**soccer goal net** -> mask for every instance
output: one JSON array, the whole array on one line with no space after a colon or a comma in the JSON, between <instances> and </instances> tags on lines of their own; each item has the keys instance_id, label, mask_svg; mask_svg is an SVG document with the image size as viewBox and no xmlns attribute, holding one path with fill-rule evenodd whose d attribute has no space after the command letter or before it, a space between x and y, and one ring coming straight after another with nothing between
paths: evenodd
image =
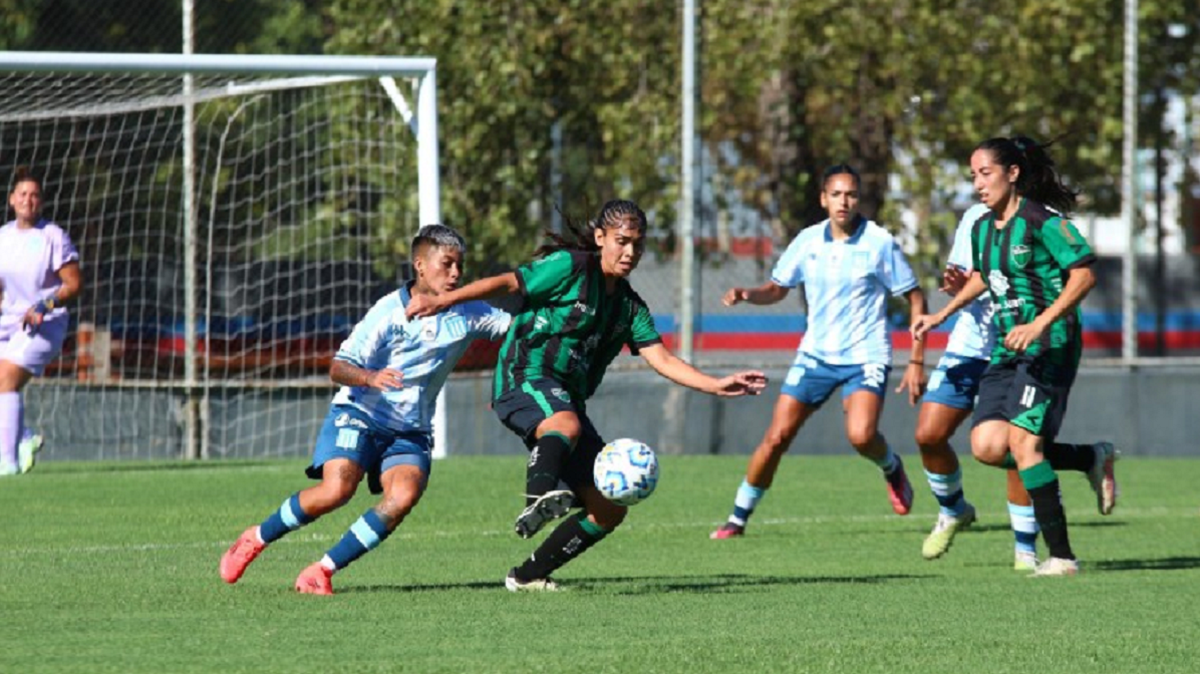
<instances>
[{"instance_id":1,"label":"soccer goal net","mask_svg":"<svg viewBox=\"0 0 1200 674\"><path fill-rule=\"evenodd\" d=\"M72 328L62 355L26 392L26 424L44 435L55 458L289 457L307 454L333 389L326 375L332 356L357 319L406 274L407 245L420 225L440 221L434 59L426 58L0 53L0 165L7 179L17 166L27 166L43 179L44 215L63 226L79 249L85 290L72 307Z\"/></svg>"}]
</instances>

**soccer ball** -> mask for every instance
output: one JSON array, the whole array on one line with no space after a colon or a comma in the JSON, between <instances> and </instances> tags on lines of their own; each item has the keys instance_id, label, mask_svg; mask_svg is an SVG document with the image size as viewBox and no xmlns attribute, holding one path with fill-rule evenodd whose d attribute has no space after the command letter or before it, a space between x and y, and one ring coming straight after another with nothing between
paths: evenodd
<instances>
[{"instance_id":1,"label":"soccer ball","mask_svg":"<svg viewBox=\"0 0 1200 674\"><path fill-rule=\"evenodd\" d=\"M600 451L595 460L593 474L595 486L609 500L622 506L632 506L649 497L655 489L658 481L658 460L652 449L644 443L637 440L625 438L612 441Z\"/></svg>"}]
</instances>

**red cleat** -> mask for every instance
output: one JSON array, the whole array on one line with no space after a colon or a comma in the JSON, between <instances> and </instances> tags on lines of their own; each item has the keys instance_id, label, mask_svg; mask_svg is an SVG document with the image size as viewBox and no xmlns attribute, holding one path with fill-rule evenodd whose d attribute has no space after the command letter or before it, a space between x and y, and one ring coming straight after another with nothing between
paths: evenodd
<instances>
[{"instance_id":1,"label":"red cleat","mask_svg":"<svg viewBox=\"0 0 1200 674\"><path fill-rule=\"evenodd\" d=\"M226 582L232 584L238 581L250 563L265 549L266 545L259 540L257 525L245 530L221 558L219 568L222 579Z\"/></svg>"},{"instance_id":2,"label":"red cleat","mask_svg":"<svg viewBox=\"0 0 1200 674\"><path fill-rule=\"evenodd\" d=\"M710 539L715 540L721 540L744 536L744 527L730 522L726 522L710 534Z\"/></svg>"},{"instance_id":3,"label":"red cleat","mask_svg":"<svg viewBox=\"0 0 1200 674\"><path fill-rule=\"evenodd\" d=\"M904 469L901 459L898 455L896 467L891 473L885 474L888 490L888 495L894 511L897 515L907 515L910 511L913 499L913 491Z\"/></svg>"},{"instance_id":4,"label":"red cleat","mask_svg":"<svg viewBox=\"0 0 1200 674\"><path fill-rule=\"evenodd\" d=\"M321 563L317 562L304 569L298 577L295 583L295 588L299 593L321 595L334 595L331 580L333 572L324 567Z\"/></svg>"}]
</instances>

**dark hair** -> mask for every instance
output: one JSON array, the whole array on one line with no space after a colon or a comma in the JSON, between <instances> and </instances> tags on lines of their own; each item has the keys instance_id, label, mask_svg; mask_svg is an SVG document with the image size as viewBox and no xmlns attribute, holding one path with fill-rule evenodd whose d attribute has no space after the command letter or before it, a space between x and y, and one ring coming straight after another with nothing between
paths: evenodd
<instances>
[{"instance_id":1,"label":"dark hair","mask_svg":"<svg viewBox=\"0 0 1200 674\"><path fill-rule=\"evenodd\" d=\"M648 221L643 211L635 202L627 200L610 200L603 205L595 218L580 223L567 217L564 234L546 231L545 236L549 240L535 251L535 257L544 257L560 250L571 250L591 252L599 249L595 242L594 230L617 227L632 221L639 231L646 232Z\"/></svg>"},{"instance_id":2,"label":"dark hair","mask_svg":"<svg viewBox=\"0 0 1200 674\"><path fill-rule=\"evenodd\" d=\"M413 261L423 254L426 248L433 246L457 249L461 253L465 253L465 240L453 228L439 224L432 224L421 227L412 242L410 255Z\"/></svg>"},{"instance_id":3,"label":"dark hair","mask_svg":"<svg viewBox=\"0 0 1200 674\"><path fill-rule=\"evenodd\" d=\"M832 177L845 174L853 177L856 184L861 186L861 179L859 174L853 167L845 163L830 166L824 171L822 179L822 191Z\"/></svg>"},{"instance_id":4,"label":"dark hair","mask_svg":"<svg viewBox=\"0 0 1200 674\"><path fill-rule=\"evenodd\" d=\"M31 171L28 166L17 166L14 172L10 188L10 193L15 190L20 183L27 182L34 182L40 189L42 185L40 178Z\"/></svg>"},{"instance_id":5,"label":"dark hair","mask_svg":"<svg viewBox=\"0 0 1200 674\"><path fill-rule=\"evenodd\" d=\"M996 162L1006 170L1013 165L1019 168L1016 190L1019 194L1049 206L1066 217L1076 206L1078 192L1064 185L1047 150L1056 141L1040 144L1025 136L1014 136L1010 138L999 137L986 140L978 145L976 150L985 150L991 152Z\"/></svg>"}]
</instances>

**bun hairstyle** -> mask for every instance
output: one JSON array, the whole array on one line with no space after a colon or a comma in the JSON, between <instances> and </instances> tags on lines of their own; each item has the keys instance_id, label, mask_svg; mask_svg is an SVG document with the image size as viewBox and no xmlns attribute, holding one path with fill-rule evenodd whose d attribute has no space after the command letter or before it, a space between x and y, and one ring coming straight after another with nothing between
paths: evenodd
<instances>
[{"instance_id":1,"label":"bun hairstyle","mask_svg":"<svg viewBox=\"0 0 1200 674\"><path fill-rule=\"evenodd\" d=\"M1063 183L1047 150L1056 141L1040 144L1027 136L1015 136L1010 138L1000 137L989 139L977 146L976 150L985 150L991 152L996 163L1006 169L1016 165L1019 169L1016 185L1017 193L1053 208L1064 216L1068 216L1076 206L1078 191L1070 189Z\"/></svg>"}]
</instances>

